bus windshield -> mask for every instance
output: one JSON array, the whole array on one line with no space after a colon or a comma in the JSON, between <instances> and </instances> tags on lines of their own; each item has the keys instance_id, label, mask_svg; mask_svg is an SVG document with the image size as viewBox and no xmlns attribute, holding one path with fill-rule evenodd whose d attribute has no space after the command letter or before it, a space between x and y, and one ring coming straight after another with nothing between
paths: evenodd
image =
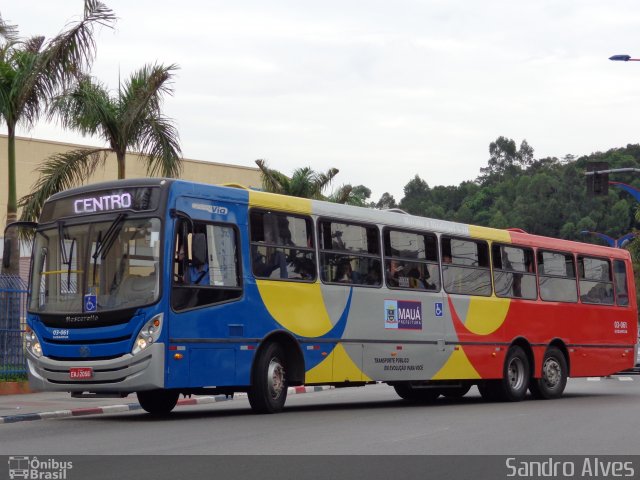
<instances>
[{"instance_id":1,"label":"bus windshield","mask_svg":"<svg viewBox=\"0 0 640 480\"><path fill-rule=\"evenodd\" d=\"M30 309L35 313L61 314L98 312L108 310L126 309L151 304L159 298L159 284L160 220L156 218L142 218L128 219L124 213L115 218L101 222L67 225L61 221L48 228L37 231L34 244L33 268Z\"/></svg>"}]
</instances>

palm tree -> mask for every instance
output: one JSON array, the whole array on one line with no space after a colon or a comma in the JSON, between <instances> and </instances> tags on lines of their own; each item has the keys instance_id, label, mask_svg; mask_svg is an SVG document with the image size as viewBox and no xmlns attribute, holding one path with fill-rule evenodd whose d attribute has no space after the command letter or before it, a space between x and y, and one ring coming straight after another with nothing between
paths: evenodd
<instances>
[{"instance_id":1,"label":"palm tree","mask_svg":"<svg viewBox=\"0 0 640 480\"><path fill-rule=\"evenodd\" d=\"M99 166L103 166L109 153L114 153L117 161L118 179L125 178L126 151L132 148L146 158L148 176L178 177L181 170L181 151L179 146L178 133L172 121L163 115L161 107L164 94L172 94L171 81L176 66L148 65L135 72L120 88L116 96L111 96L105 86L89 76L80 79L75 88L54 100L50 113L59 119L64 127L74 129L85 135L98 135L109 145L102 148L83 148L51 156L38 168L40 176L29 194L20 200L23 220L34 220L38 218L44 201L53 194L82 183L93 174Z\"/></svg>"},{"instance_id":2,"label":"palm tree","mask_svg":"<svg viewBox=\"0 0 640 480\"><path fill-rule=\"evenodd\" d=\"M371 190L367 187L363 185L352 186L351 184L345 184L340 187L329 195L326 200L330 202L365 207L371 207L370 202L368 202L371 195Z\"/></svg>"},{"instance_id":3,"label":"palm tree","mask_svg":"<svg viewBox=\"0 0 640 480\"><path fill-rule=\"evenodd\" d=\"M294 171L291 178L282 173L267 166L264 160L259 159L255 161L261 171L263 188L265 191L304 198L317 199L325 199L322 192L339 172L337 168L331 168L325 173L314 172L310 167L299 168Z\"/></svg>"},{"instance_id":4,"label":"palm tree","mask_svg":"<svg viewBox=\"0 0 640 480\"><path fill-rule=\"evenodd\" d=\"M93 60L96 45L93 36L95 25L110 26L115 19L114 13L98 0L85 0L83 18L47 42L43 35L19 40L17 27L6 24L0 17L0 100L0 120L6 123L8 135L8 185L7 224L15 222L17 213L15 136L18 123L30 129L38 120L46 104L57 92L71 84L79 73L89 68ZM18 261L19 256L17 232L11 230L7 235L8 244L11 254L11 267L4 272L14 274L19 270Z\"/></svg>"},{"instance_id":5,"label":"palm tree","mask_svg":"<svg viewBox=\"0 0 640 480\"><path fill-rule=\"evenodd\" d=\"M347 184L341 186L327 196L322 193L330 184L333 179L340 171L335 168L331 168L325 173L314 172L310 167L296 168L290 178L279 171L269 168L261 158L255 161L261 171L263 189L269 192L305 198L329 201L329 202L361 206L368 206L367 202L372 191L363 185L354 186Z\"/></svg>"}]
</instances>

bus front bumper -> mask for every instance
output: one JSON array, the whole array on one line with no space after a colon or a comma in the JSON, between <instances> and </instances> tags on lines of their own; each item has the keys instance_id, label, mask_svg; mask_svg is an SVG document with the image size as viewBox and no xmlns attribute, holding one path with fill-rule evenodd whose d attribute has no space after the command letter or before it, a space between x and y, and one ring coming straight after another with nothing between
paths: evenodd
<instances>
[{"instance_id":1,"label":"bus front bumper","mask_svg":"<svg viewBox=\"0 0 640 480\"><path fill-rule=\"evenodd\" d=\"M29 386L32 390L101 393L130 393L138 391L164 388L165 345L161 343L155 343L142 352L135 355L127 354L117 358L105 360L84 360L80 361L62 360L55 360L45 357L37 358L28 353ZM86 379L78 380L70 378L72 369L86 369L91 368L92 377Z\"/></svg>"}]
</instances>

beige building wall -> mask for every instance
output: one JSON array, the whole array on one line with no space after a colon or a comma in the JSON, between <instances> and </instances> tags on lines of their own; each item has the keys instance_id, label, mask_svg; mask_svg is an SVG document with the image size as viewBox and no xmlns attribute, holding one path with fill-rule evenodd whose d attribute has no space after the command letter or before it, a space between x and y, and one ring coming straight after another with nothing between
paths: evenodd
<instances>
[{"instance_id":1,"label":"beige building wall","mask_svg":"<svg viewBox=\"0 0 640 480\"><path fill-rule=\"evenodd\" d=\"M32 187L39 177L37 169L42 162L51 155L85 147L85 146L42 140L18 137L16 143L17 195L19 199L30 192ZM250 187L261 187L260 173L258 167L233 165L195 160L184 159L181 179L213 184L234 183L240 184ZM6 222L6 216L8 193L7 173L8 169L7 135L0 135L0 238ZM113 180L117 179L117 168L115 154L110 154L103 169L99 169L86 183L94 183L102 181ZM126 178L138 178L147 177L145 163L138 154L127 154Z\"/></svg>"}]
</instances>

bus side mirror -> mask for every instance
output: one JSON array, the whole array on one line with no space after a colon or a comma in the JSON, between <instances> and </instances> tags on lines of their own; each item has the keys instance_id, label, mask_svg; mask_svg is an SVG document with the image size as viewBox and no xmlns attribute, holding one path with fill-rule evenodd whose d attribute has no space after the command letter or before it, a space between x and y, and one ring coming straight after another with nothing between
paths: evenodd
<instances>
[{"instance_id":1,"label":"bus side mirror","mask_svg":"<svg viewBox=\"0 0 640 480\"><path fill-rule=\"evenodd\" d=\"M197 266L203 265L207 263L206 240L206 235L203 233L194 233L192 239L192 263Z\"/></svg>"}]
</instances>

